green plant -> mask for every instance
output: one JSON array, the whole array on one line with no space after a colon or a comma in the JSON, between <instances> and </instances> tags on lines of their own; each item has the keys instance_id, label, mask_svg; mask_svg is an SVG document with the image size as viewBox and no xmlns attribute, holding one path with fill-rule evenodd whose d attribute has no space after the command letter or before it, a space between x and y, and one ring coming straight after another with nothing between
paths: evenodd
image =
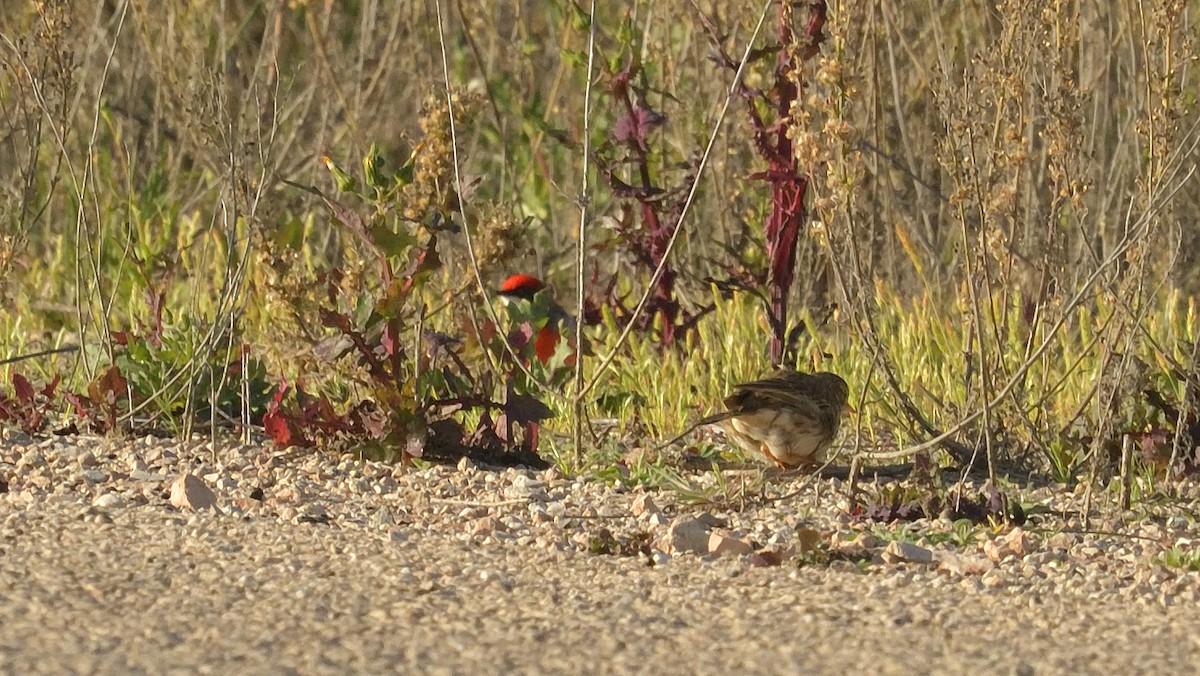
<instances>
[{"instance_id":1,"label":"green plant","mask_svg":"<svg viewBox=\"0 0 1200 676\"><path fill-rule=\"evenodd\" d=\"M1166 550L1154 559L1157 563L1166 567L1188 571L1200 571L1200 551L1191 546L1176 545Z\"/></svg>"}]
</instances>

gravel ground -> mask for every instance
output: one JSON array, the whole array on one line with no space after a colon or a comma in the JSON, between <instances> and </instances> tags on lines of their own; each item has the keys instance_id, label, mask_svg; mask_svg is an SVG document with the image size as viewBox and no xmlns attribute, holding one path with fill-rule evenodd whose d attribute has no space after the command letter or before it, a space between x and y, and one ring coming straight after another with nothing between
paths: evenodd
<instances>
[{"instance_id":1,"label":"gravel ground","mask_svg":"<svg viewBox=\"0 0 1200 676\"><path fill-rule=\"evenodd\" d=\"M1200 576L1159 563L1168 547L1190 552L1198 533L1192 503L1180 502L1103 524L1099 533L1081 534L1072 517L1035 518L1022 530L978 528L952 539L952 525L939 521L883 526L845 517L837 480L772 477L758 497L729 510L686 506L675 492L643 492L522 470L483 471L468 465L417 470L317 457L284 460L268 449L143 440L123 443L87 438L32 440L10 432L0 440L0 673L384 672L463 673L688 673L739 670L767 673L1095 673L1192 672L1200 661ZM1030 488L1021 497L1063 514L1079 508L1081 496L1049 488Z\"/></svg>"}]
</instances>

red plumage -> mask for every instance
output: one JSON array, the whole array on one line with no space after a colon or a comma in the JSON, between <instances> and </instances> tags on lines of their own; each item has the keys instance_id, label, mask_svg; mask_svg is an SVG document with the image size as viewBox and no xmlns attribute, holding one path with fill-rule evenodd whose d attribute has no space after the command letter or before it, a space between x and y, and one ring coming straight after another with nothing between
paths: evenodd
<instances>
[{"instance_id":1,"label":"red plumage","mask_svg":"<svg viewBox=\"0 0 1200 676\"><path fill-rule=\"evenodd\" d=\"M514 274L507 278L501 285L498 290L499 295L530 300L531 300L537 292L545 288L545 284L539 279L530 275L520 274Z\"/></svg>"}]
</instances>

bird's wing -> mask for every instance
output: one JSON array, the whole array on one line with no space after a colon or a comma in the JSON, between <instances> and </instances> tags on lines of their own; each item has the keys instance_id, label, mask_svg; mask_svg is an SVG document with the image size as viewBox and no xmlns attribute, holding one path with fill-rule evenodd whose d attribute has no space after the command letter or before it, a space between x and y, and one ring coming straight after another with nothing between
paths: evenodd
<instances>
[{"instance_id":1,"label":"bird's wing","mask_svg":"<svg viewBox=\"0 0 1200 676\"><path fill-rule=\"evenodd\" d=\"M812 377L806 374L793 371L779 370L759 380L735 386L734 391L724 402L728 411L753 411L768 407L788 407L803 415L811 417L818 417L821 411L820 406L823 396L815 386Z\"/></svg>"}]
</instances>

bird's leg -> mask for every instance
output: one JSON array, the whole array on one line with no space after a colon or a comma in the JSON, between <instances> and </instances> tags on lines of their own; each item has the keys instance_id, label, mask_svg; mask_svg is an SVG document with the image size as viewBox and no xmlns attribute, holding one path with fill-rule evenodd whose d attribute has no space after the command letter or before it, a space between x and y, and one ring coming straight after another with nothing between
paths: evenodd
<instances>
[{"instance_id":1,"label":"bird's leg","mask_svg":"<svg viewBox=\"0 0 1200 676\"><path fill-rule=\"evenodd\" d=\"M768 445L765 443L761 443L760 448L761 452L771 461L775 463L780 469L785 471L789 469L789 466L774 456L771 452Z\"/></svg>"}]
</instances>

